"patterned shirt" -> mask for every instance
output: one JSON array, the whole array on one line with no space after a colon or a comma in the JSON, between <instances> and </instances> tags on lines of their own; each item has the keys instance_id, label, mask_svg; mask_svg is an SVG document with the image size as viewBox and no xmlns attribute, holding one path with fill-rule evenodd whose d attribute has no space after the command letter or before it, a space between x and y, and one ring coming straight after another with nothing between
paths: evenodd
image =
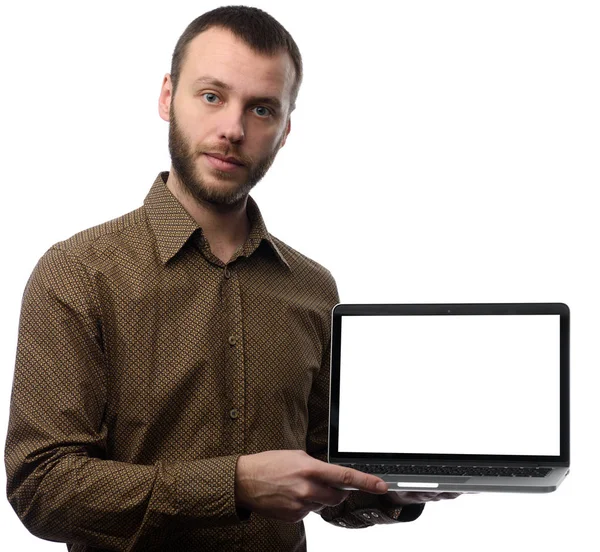
<instances>
[{"instance_id":1,"label":"patterned shirt","mask_svg":"<svg viewBox=\"0 0 600 552\"><path fill-rule=\"evenodd\" d=\"M201 229L165 185L169 172L159 173L142 207L116 219L84 231L48 249L35 267L24 292L5 455L9 501L26 527L40 538L66 543L71 552L98 550L225 551L306 550L304 524L280 522L236 507L234 489L236 461L240 455L279 449L300 449L321 460L326 460L331 308L340 300L331 272L269 234L255 201L248 197L247 212L251 227L249 237L226 264L213 255ZM423 505L400 508L389 503L385 497L354 491L343 504L320 511L322 518L341 527L356 527L416 519Z\"/></svg>"}]
</instances>

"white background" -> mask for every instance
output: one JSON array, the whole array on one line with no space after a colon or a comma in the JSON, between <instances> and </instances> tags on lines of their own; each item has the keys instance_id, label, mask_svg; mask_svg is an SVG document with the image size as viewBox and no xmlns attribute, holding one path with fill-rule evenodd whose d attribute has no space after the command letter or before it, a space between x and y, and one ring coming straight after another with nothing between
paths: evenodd
<instances>
[{"instance_id":1,"label":"white background","mask_svg":"<svg viewBox=\"0 0 600 552\"><path fill-rule=\"evenodd\" d=\"M468 495L451 502L430 504L416 523L353 531L332 527L312 513L306 523L310 551L349 550L589 550L597 540L597 505L592 472L600 452L597 437L599 271L598 267L599 101L600 6L594 0L346 1L253 2L273 15L292 33L303 54L306 73L288 141L270 172L253 193L273 234L332 270L344 302L456 302L563 301L572 308L572 473L556 493L544 496ZM0 426L5 434L21 295L27 279L39 257L52 243L138 207L159 171L168 169L167 124L157 115L157 97L177 38L192 19L219 4L199 1L86 3L58 1L48 2L3 2L0 7L1 103L2 218ZM0 504L3 548L27 551L64 550L64 545L46 543L28 535L4 499ZM407 424L420 412L408 411L396 400L398 424Z\"/></svg>"}]
</instances>

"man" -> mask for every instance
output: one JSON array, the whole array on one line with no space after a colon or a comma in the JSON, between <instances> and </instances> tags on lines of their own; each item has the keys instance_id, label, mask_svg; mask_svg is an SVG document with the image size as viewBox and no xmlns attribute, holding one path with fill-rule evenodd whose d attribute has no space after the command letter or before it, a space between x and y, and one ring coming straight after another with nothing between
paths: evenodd
<instances>
[{"instance_id":1,"label":"man","mask_svg":"<svg viewBox=\"0 0 600 552\"><path fill-rule=\"evenodd\" d=\"M37 264L24 293L6 453L8 498L26 527L38 537L67 543L69 550L305 550L303 519L311 510L337 526L358 527L416 519L426 501L454 497L449 494L390 493L379 478L326 463L330 310L339 300L332 274L268 233L258 207L248 193L267 171L291 130L290 119L302 77L302 60L292 37L270 16L256 8L230 7L210 11L190 24L176 45L170 74L163 79L158 114L170 124L171 171L159 174L141 208L54 245ZM361 490L352 492L338 490L345 484Z\"/></svg>"}]
</instances>

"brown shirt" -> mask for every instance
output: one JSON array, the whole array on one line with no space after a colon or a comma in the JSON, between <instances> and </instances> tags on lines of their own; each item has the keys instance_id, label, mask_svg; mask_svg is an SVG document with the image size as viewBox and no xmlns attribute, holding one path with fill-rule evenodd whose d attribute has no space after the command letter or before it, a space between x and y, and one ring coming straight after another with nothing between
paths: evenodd
<instances>
[{"instance_id":1,"label":"brown shirt","mask_svg":"<svg viewBox=\"0 0 600 552\"><path fill-rule=\"evenodd\" d=\"M281 522L235 508L234 469L239 455L277 449L301 449L325 461L328 411L330 311L339 300L335 282L329 271L269 234L255 202L249 197L247 211L251 226L250 236L226 264L213 255L202 231L164 184L169 173L159 173L141 209L80 233L50 248L35 267L24 293L5 458L9 500L23 523L38 537L66 543L72 552L96 550L226 551L306 550L304 525ZM415 519L423 506L399 508L372 494L354 492L342 505L321 511L322 518L339 526L358 527Z\"/></svg>"}]
</instances>

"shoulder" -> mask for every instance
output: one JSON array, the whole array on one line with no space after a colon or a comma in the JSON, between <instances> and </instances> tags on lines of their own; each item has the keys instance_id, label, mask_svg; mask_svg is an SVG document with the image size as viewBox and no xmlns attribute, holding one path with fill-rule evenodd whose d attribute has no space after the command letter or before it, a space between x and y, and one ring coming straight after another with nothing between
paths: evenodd
<instances>
[{"instance_id":1,"label":"shoulder","mask_svg":"<svg viewBox=\"0 0 600 552\"><path fill-rule=\"evenodd\" d=\"M81 231L62 241L56 243L49 248L39 260L29 280L30 287L35 281L47 288L84 288L88 289L95 275L111 273L118 266L127 266L132 267L138 265L140 257L151 258L154 254L153 242L148 227L144 207L137 209L119 217Z\"/></svg>"},{"instance_id":2,"label":"shoulder","mask_svg":"<svg viewBox=\"0 0 600 552\"><path fill-rule=\"evenodd\" d=\"M291 268L292 273L296 275L298 280L311 288L313 292L316 290L322 290L325 295L337 302L337 295L338 295L336 282L330 270L318 262L301 253L278 238L270 234L271 238Z\"/></svg>"},{"instance_id":3,"label":"shoulder","mask_svg":"<svg viewBox=\"0 0 600 552\"><path fill-rule=\"evenodd\" d=\"M53 245L51 250L60 250L81 258L85 258L95 253L99 254L117 249L126 249L131 250L131 244L137 241L144 241L144 237L148 235L147 217L143 206L119 217L81 231L66 239Z\"/></svg>"}]
</instances>

